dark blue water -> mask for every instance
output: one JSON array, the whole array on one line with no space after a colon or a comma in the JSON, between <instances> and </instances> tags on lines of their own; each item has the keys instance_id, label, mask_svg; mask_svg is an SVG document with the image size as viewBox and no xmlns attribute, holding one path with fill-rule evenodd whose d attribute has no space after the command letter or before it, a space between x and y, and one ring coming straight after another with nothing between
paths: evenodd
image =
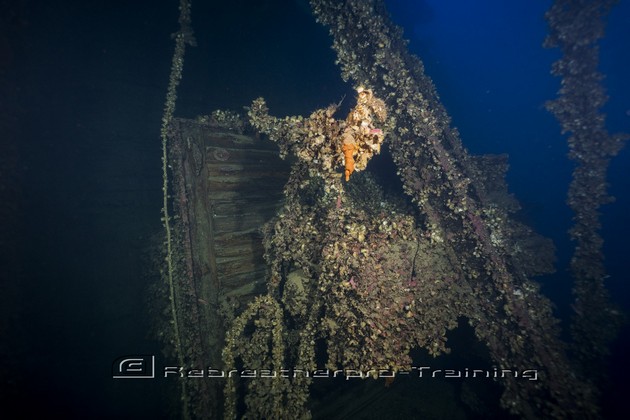
<instances>
[{"instance_id":1,"label":"dark blue water","mask_svg":"<svg viewBox=\"0 0 630 420\"><path fill-rule=\"evenodd\" d=\"M144 251L152 236L160 233L161 186L159 128L173 45L169 35L177 29L177 2L80 1L32 2L4 2L0 31L3 128L15 175L3 184L15 189L11 244L20 256L10 260L3 301L3 361L2 396L26 413L64 413L69 417L89 415L93 417L160 415L168 412L168 384L158 381L112 381L110 369L112 360L127 353L159 354L161 345L152 338L149 287L155 280L144 273ZM412 51L420 55L470 153L508 153L510 157L509 186L523 205L522 217L540 233L553 239L558 249L557 273L541 279L545 293L555 301L559 318L569 319L571 279L567 272L572 245L566 232L571 225L571 213L564 201L573 166L566 157L567 145L554 118L542 105L555 97L560 81L548 73L559 52L540 47L548 31L543 16L551 1L389 1L394 19L404 26ZM326 30L312 20L305 1L193 2L192 20L199 46L188 50L176 114L191 117L219 108L238 110L263 95L275 115L307 114L352 93L352 87L341 82ZM626 215L630 213L630 150L624 150L612 161L609 172L610 192L618 201L601 209L609 285L614 302L630 313L626 238L630 233ZM630 57L626 50L630 42L630 2L623 1L610 13L606 37L601 43L601 70L610 99L605 108L608 130L630 132ZM630 350L630 334L626 328L614 348L611 373L616 385L607 392L607 404L622 406L625 378L630 372L625 356Z\"/></svg>"}]
</instances>

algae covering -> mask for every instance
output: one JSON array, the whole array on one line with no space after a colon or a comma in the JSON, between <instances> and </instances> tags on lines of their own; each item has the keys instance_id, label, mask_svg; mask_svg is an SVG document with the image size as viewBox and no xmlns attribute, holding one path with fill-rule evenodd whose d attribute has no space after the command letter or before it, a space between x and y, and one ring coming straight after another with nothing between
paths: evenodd
<instances>
[{"instance_id":1,"label":"algae covering","mask_svg":"<svg viewBox=\"0 0 630 420\"><path fill-rule=\"evenodd\" d=\"M572 372L550 304L531 277L553 271L553 245L512 217L520 207L503 182L507 167L506 156L472 156L466 152L419 59L408 53L400 30L389 21L381 1L311 1L316 18L329 28L343 77L356 87L355 103L345 119L338 103L304 117L273 117L261 97L248 107L248 121L221 111L194 121L172 120L169 131L174 177L174 201L179 217L175 224L173 313L177 327L173 341L183 363L208 365L224 374L222 381L191 382L182 391L186 417L311 418L313 381L325 373L366 378L393 377L415 371L412 349L424 349L431 357L448 353L447 333L465 319L485 346L501 379L503 408L523 418L598 416L594 386ZM389 189L370 171L367 163L385 147L389 150L401 188ZM238 216L229 221L220 218L226 215ZM232 199L243 199L235 208ZM285 158L290 168L277 159Z\"/></svg>"}]
</instances>

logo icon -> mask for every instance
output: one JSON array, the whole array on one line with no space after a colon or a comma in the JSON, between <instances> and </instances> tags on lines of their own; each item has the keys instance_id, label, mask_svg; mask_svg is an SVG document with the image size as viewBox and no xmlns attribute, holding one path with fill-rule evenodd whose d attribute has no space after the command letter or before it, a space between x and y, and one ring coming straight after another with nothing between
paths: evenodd
<instances>
[{"instance_id":1,"label":"logo icon","mask_svg":"<svg viewBox=\"0 0 630 420\"><path fill-rule=\"evenodd\" d=\"M127 379L154 378L155 372L155 356L151 355L134 355L130 356L125 356L117 358L113 363L112 368L112 377L115 379Z\"/></svg>"}]
</instances>

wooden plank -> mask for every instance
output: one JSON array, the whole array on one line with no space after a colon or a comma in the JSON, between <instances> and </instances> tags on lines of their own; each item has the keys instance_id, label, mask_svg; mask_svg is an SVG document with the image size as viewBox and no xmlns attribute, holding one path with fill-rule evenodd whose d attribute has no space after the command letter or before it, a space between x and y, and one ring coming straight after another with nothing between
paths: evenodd
<instances>
[{"instance_id":1,"label":"wooden plank","mask_svg":"<svg viewBox=\"0 0 630 420\"><path fill-rule=\"evenodd\" d=\"M217 258L217 268L220 280L223 284L225 278L241 274L251 273L261 269L261 264L257 261L249 261L245 260L242 258L228 258L230 259Z\"/></svg>"},{"instance_id":2,"label":"wooden plank","mask_svg":"<svg viewBox=\"0 0 630 420\"><path fill-rule=\"evenodd\" d=\"M193 253L202 254L208 261L198 255L193 261L198 273L204 273L208 266L212 266L221 290L211 284L206 284L215 300L218 293L230 293L242 302L263 291L267 270L263 257L263 251L261 227L274 217L283 204L283 188L289 177L290 162L279 159L279 150L276 144L264 138L225 131L210 124L178 119L180 146L186 175L185 184L188 195L188 209L195 220L191 221Z\"/></svg>"},{"instance_id":3,"label":"wooden plank","mask_svg":"<svg viewBox=\"0 0 630 420\"><path fill-rule=\"evenodd\" d=\"M193 137L202 144L208 145L212 147L217 147L233 149L255 149L261 151L269 151L274 153L278 157L278 148L276 144L265 138L256 138L249 136L230 133L218 133L209 133L199 134Z\"/></svg>"},{"instance_id":4,"label":"wooden plank","mask_svg":"<svg viewBox=\"0 0 630 420\"><path fill-rule=\"evenodd\" d=\"M214 147L206 147L205 160L207 163L226 162L232 162L244 164L262 164L266 163L271 166L275 166L280 169L284 166L278 156L278 150L272 150L242 149L227 148L212 146Z\"/></svg>"},{"instance_id":5,"label":"wooden plank","mask_svg":"<svg viewBox=\"0 0 630 420\"><path fill-rule=\"evenodd\" d=\"M239 217L252 214L259 214L268 217L273 217L281 206L276 203L266 201L252 202L249 200L236 200L228 202L217 202L213 203L213 210L215 214L228 216Z\"/></svg>"},{"instance_id":6,"label":"wooden plank","mask_svg":"<svg viewBox=\"0 0 630 420\"><path fill-rule=\"evenodd\" d=\"M238 230L258 230L265 223L269 220L269 216L253 213L238 218L236 217L226 216L222 217L218 215L213 218L215 232L218 236L222 233L229 233Z\"/></svg>"},{"instance_id":7,"label":"wooden plank","mask_svg":"<svg viewBox=\"0 0 630 420\"><path fill-rule=\"evenodd\" d=\"M264 249L262 245L258 245L250 241L250 243L247 243L240 246L216 246L215 249L217 258L226 258L241 257L244 255L253 255L262 256L264 252Z\"/></svg>"},{"instance_id":8,"label":"wooden plank","mask_svg":"<svg viewBox=\"0 0 630 420\"><path fill-rule=\"evenodd\" d=\"M259 192L262 190L276 190L281 189L285 181L281 174L277 177L270 177L262 179L251 179L246 182L244 182L242 178L234 177L210 177L207 181L206 187L209 191L214 192L238 191L246 193L255 192ZM211 196L213 194L210 193L207 195Z\"/></svg>"},{"instance_id":9,"label":"wooden plank","mask_svg":"<svg viewBox=\"0 0 630 420\"><path fill-rule=\"evenodd\" d=\"M281 190L259 190L250 192L240 191L230 191L212 192L212 197L210 197L210 203L217 203L230 202L236 200L241 200L253 203L269 200L282 205L281 201L283 198L283 194ZM275 201L277 197L278 201Z\"/></svg>"},{"instance_id":10,"label":"wooden plank","mask_svg":"<svg viewBox=\"0 0 630 420\"><path fill-rule=\"evenodd\" d=\"M217 252L216 253L217 258L236 258L241 257L241 259L243 255L253 255L257 254L261 256L263 255L264 251L262 247L257 248L252 246L246 246L242 248L238 247L220 247L216 248Z\"/></svg>"},{"instance_id":11,"label":"wooden plank","mask_svg":"<svg viewBox=\"0 0 630 420\"><path fill-rule=\"evenodd\" d=\"M224 277L222 283L222 288L232 295L236 295L244 292L248 294L252 288L260 292L264 292L267 273L265 269L259 270L248 273Z\"/></svg>"},{"instance_id":12,"label":"wooden plank","mask_svg":"<svg viewBox=\"0 0 630 420\"><path fill-rule=\"evenodd\" d=\"M276 178L282 178L286 180L286 173L281 172L265 163L245 164L225 162L207 162L206 165L208 176L238 176L246 179L251 178L271 177Z\"/></svg>"},{"instance_id":13,"label":"wooden plank","mask_svg":"<svg viewBox=\"0 0 630 420\"><path fill-rule=\"evenodd\" d=\"M253 229L248 232L241 235L235 235L232 233L222 236L220 236L214 240L217 248L220 247L230 248L243 246L247 244L253 244L262 247L262 238L263 236L259 229Z\"/></svg>"}]
</instances>

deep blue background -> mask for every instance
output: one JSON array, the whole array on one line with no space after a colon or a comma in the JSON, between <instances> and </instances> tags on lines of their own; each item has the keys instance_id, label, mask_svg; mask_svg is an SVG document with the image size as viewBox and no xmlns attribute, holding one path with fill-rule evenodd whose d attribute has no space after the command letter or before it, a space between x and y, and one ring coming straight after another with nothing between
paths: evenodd
<instances>
[{"instance_id":1,"label":"deep blue background","mask_svg":"<svg viewBox=\"0 0 630 420\"><path fill-rule=\"evenodd\" d=\"M13 262L22 274L7 281L4 310L11 310L10 345L2 348L7 362L2 397L19 404L23 412L62 412L68 416L159 415L168 410L164 384L156 382L123 382L110 379L110 362L127 353L159 353L160 344L150 338L147 294L152 279L144 277L142 254L152 235L160 233L161 182L159 128L173 47L170 34L177 30L177 1L0 1L3 12L0 43L3 61L0 82L7 84L2 110L8 110L16 144L16 187L20 190L15 242L23 257ZM394 19L404 26L412 51L418 53L471 153L509 153L511 166L507 181L523 206L523 216L539 232L553 239L558 249L557 274L541 279L561 318L569 317L571 279L566 270L573 247L566 233L571 224L571 212L564 203L572 169L558 124L542 105L555 97L560 81L548 73L559 52L540 47L548 31L543 16L551 1L389 1ZM191 117L219 108L238 110L263 95L275 115L307 114L353 93L340 79L327 31L313 21L305 0L236 0L228 2L193 1L192 20L199 46L187 52L177 115ZM614 301L630 313L626 255L630 207L630 152L625 150L613 160L609 171L610 191L618 200L602 209L608 282ZM613 9L601 50L601 67L610 99L605 108L609 130L630 132L630 57L630 2L625 0ZM612 375L616 383L607 393L609 407L623 406L629 335L627 327L614 348Z\"/></svg>"}]
</instances>

